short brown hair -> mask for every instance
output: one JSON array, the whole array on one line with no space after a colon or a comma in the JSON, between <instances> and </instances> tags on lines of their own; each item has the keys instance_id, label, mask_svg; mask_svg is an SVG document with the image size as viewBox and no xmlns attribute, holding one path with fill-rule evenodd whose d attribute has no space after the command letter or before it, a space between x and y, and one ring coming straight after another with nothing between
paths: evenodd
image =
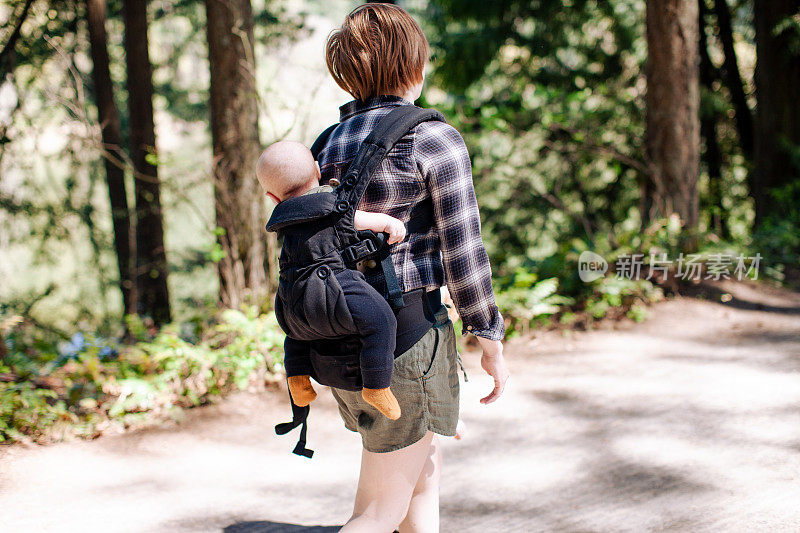
<instances>
[{"instance_id":1,"label":"short brown hair","mask_svg":"<svg viewBox=\"0 0 800 533\"><path fill-rule=\"evenodd\" d=\"M424 68L429 56L429 44L418 23L403 9L395 5L382 3L368 3L355 8L345 19L341 27L330 34L326 47L326 64L336 83L357 99L362 101L374 96L386 95L404 91L422 81Z\"/></svg>"}]
</instances>

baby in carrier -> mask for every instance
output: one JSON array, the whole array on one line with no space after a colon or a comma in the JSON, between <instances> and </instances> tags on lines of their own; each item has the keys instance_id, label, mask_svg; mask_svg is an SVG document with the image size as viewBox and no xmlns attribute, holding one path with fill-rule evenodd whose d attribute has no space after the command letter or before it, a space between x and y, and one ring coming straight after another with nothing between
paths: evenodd
<instances>
[{"instance_id":1,"label":"baby in carrier","mask_svg":"<svg viewBox=\"0 0 800 533\"><path fill-rule=\"evenodd\" d=\"M354 328L353 334L358 334L362 341L359 363L363 382L362 395L364 400L390 419L395 420L401 416L400 406L389 388L396 344L396 320L390 305L382 295L368 283L360 272L347 269L343 272L327 274L335 277L341 288ZM320 186L320 169L310 150L300 143L288 141L279 141L269 146L260 156L257 166L257 179L269 198L278 203L304 195L332 191L332 186ZM310 380L312 372L309 354L309 340L294 339L284 327L286 333L284 362L290 394L294 403L299 406L306 406L317 397ZM387 244L400 242L406 237L406 228L402 221L385 214L359 211L355 212L354 224L356 229L388 234Z\"/></svg>"}]
</instances>

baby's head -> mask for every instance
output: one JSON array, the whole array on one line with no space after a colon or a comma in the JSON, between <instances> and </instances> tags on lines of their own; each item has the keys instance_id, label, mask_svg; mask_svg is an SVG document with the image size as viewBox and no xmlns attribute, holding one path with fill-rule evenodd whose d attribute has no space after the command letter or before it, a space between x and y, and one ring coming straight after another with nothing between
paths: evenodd
<instances>
[{"instance_id":1,"label":"baby's head","mask_svg":"<svg viewBox=\"0 0 800 533\"><path fill-rule=\"evenodd\" d=\"M278 141L267 147L262 153L258 161L256 172L259 183L267 194L271 198L277 203L300 195L319 184L320 170L309 149L300 143L292 141Z\"/></svg>"}]
</instances>

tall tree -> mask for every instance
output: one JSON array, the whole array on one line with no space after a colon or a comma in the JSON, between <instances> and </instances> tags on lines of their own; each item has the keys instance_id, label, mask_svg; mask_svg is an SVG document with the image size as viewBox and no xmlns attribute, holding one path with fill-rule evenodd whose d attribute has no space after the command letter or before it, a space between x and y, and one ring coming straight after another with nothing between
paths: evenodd
<instances>
[{"instance_id":1,"label":"tall tree","mask_svg":"<svg viewBox=\"0 0 800 533\"><path fill-rule=\"evenodd\" d=\"M741 147L746 157L751 158L753 153L753 120L752 113L747 103L744 87L738 66L738 62L734 46L733 32L729 7L726 0L714 0L714 7L717 18L720 40L724 54L724 59L722 67L722 76L729 90L734 109L736 124Z\"/></svg>"},{"instance_id":2,"label":"tall tree","mask_svg":"<svg viewBox=\"0 0 800 533\"><path fill-rule=\"evenodd\" d=\"M130 131L130 153L134 169L136 212L136 281L138 296L138 310L140 314L149 315L158 325L170 321L170 308L167 281L168 272L164 242L163 221L160 198L160 184L154 160L156 150L152 99L153 95L152 68L149 57L147 10L148 0L124 0L123 7L125 34L124 45L126 56L128 103Z\"/></svg>"},{"instance_id":3,"label":"tall tree","mask_svg":"<svg viewBox=\"0 0 800 533\"><path fill-rule=\"evenodd\" d=\"M255 75L252 8L249 0L205 0L207 19L207 37L209 49L211 130L213 147L216 220L219 228L218 241L225 255L218 264L221 300L224 305L235 307L247 301L261 302L269 292L265 269L266 262L263 225L265 218L264 196L253 175L259 148L257 98L255 86Z\"/></svg>"},{"instance_id":4,"label":"tall tree","mask_svg":"<svg viewBox=\"0 0 800 533\"><path fill-rule=\"evenodd\" d=\"M711 228L721 236L725 237L729 236L726 210L723 203L722 168L722 155L717 136L718 113L714 101L715 95L713 84L720 77L709 56L706 29L707 25L706 16L708 11L704 0L698 0L699 14L699 61L701 92L700 119L700 130L704 146L702 157L708 173L708 187L707 204L703 207L708 209L711 217Z\"/></svg>"},{"instance_id":5,"label":"tall tree","mask_svg":"<svg viewBox=\"0 0 800 533\"><path fill-rule=\"evenodd\" d=\"M687 229L696 228L698 221L698 188L700 129L699 125L698 6L696 0L647 0L646 11L648 57L646 70L648 86L646 97L646 131L647 155L651 169L648 191L650 198L649 213L643 213L643 221L678 213Z\"/></svg>"},{"instance_id":6,"label":"tall tree","mask_svg":"<svg viewBox=\"0 0 800 533\"><path fill-rule=\"evenodd\" d=\"M3 362L7 356L7 350L3 336L2 331L0 331L0 362Z\"/></svg>"},{"instance_id":7,"label":"tall tree","mask_svg":"<svg viewBox=\"0 0 800 533\"><path fill-rule=\"evenodd\" d=\"M4 46L0 51L0 79L5 78L5 73L13 70L13 58L16 44L20 36L22 26L28 16L33 0L26 0L12 32ZM6 68L6 63L10 64Z\"/></svg>"},{"instance_id":8,"label":"tall tree","mask_svg":"<svg viewBox=\"0 0 800 533\"><path fill-rule=\"evenodd\" d=\"M797 207L800 202L800 187L795 187L791 198L787 198L780 204L774 193L798 180L800 173L800 107L797 102L800 91L800 36L791 18L797 16L800 6L798 0L756 0L754 13L757 60L755 79L757 104L753 188L755 204L756 224L760 225L767 215L781 209L780 205Z\"/></svg>"},{"instance_id":9,"label":"tall tree","mask_svg":"<svg viewBox=\"0 0 800 533\"><path fill-rule=\"evenodd\" d=\"M123 166L124 157L119 113L114 101L113 88L109 67L109 57L107 48L106 17L106 0L86 0L86 13L93 67L92 72L94 98L98 109L98 115L104 152L104 160L113 225L114 241L125 313L136 313L136 294L132 258L131 219L128 204Z\"/></svg>"}]
</instances>

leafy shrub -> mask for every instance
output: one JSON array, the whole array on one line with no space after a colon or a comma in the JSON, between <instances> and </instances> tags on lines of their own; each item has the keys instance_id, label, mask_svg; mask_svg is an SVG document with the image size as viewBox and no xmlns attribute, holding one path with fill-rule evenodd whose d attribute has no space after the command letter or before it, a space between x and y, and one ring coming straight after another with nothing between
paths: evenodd
<instances>
[{"instance_id":1,"label":"leafy shrub","mask_svg":"<svg viewBox=\"0 0 800 533\"><path fill-rule=\"evenodd\" d=\"M10 383L0 382L0 442L11 440L17 440L27 435L35 439L43 435L43 429L50 427L60 419L69 417L63 401L57 401L57 394L49 389L38 388L31 382L24 381L20 383ZM10 369L6 367L0 366L0 374L6 374Z\"/></svg>"},{"instance_id":2,"label":"leafy shrub","mask_svg":"<svg viewBox=\"0 0 800 533\"><path fill-rule=\"evenodd\" d=\"M680 224L676 219L667 219L652 226L643 233L637 230L620 231L613 241L607 236L598 237L592 244L577 238L560 243L556 251L541 261L529 261L511 275L499 278L496 284L498 306L506 319L508 336L527 332L532 324L556 323L566 327L585 326L598 319L628 317L639 322L646 316L645 305L663 298L663 291L648 280L633 280L617 276L614 270L614 263L623 256L650 250L668 254L680 248ZM578 274L578 260L581 253L588 250L596 252L608 261L610 270L604 277L589 283L582 281Z\"/></svg>"},{"instance_id":3,"label":"leafy shrub","mask_svg":"<svg viewBox=\"0 0 800 533\"><path fill-rule=\"evenodd\" d=\"M753 236L753 245L754 251L762 254L765 259L765 270L767 275L779 281L786 281L795 286L800 286L800 233L797 228L800 227L800 182L794 182L772 192L777 207L774 212L767 215Z\"/></svg>"},{"instance_id":4,"label":"leafy shrub","mask_svg":"<svg viewBox=\"0 0 800 533\"><path fill-rule=\"evenodd\" d=\"M527 333L532 321L539 318L548 317L560 311L562 307L573 304L574 299L556 294L558 290L559 280L555 277L539 280L537 274L519 268L512 277L499 282L505 287L498 291L496 298L497 305L507 322L507 337L517 333Z\"/></svg>"},{"instance_id":5,"label":"leafy shrub","mask_svg":"<svg viewBox=\"0 0 800 533\"><path fill-rule=\"evenodd\" d=\"M122 345L76 333L66 342L47 342L31 333L31 327L16 327L9 343L10 352L5 366L0 366L0 441L28 439L41 442L72 436L94 436L105 431L146 424L176 416L181 409L206 403L226 392L261 385L267 376L281 370L283 336L273 313L259 315L255 307L244 311L228 310L221 313L218 323L209 327L196 342L185 340L178 325L168 325L155 333L130 317L131 330L139 340L131 345Z\"/></svg>"},{"instance_id":6,"label":"leafy shrub","mask_svg":"<svg viewBox=\"0 0 800 533\"><path fill-rule=\"evenodd\" d=\"M605 318L611 310L617 311L617 317L623 313L630 318L638 322L646 318L645 304L653 303L663 298L663 290L646 280L632 280L614 275L610 275L591 283L592 295L585 300L585 310L594 319Z\"/></svg>"}]
</instances>

